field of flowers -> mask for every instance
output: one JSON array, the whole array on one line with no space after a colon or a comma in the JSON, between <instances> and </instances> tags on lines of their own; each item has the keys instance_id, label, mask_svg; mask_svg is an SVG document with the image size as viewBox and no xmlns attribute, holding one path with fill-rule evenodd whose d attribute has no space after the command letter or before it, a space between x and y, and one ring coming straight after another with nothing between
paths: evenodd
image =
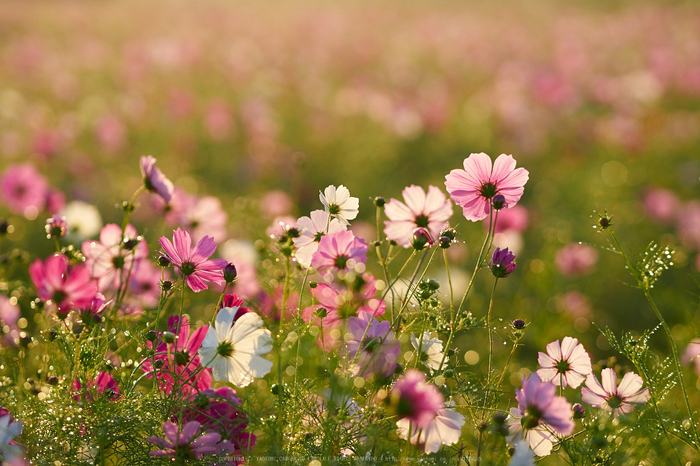
<instances>
[{"instance_id":1,"label":"field of flowers","mask_svg":"<svg viewBox=\"0 0 700 466\"><path fill-rule=\"evenodd\" d=\"M501 2L429 2L281 0L272 2L158 0L99 2L0 2L0 465L327 464L585 465L692 464L700 461L700 179L700 6L690 2Z\"/></svg>"}]
</instances>

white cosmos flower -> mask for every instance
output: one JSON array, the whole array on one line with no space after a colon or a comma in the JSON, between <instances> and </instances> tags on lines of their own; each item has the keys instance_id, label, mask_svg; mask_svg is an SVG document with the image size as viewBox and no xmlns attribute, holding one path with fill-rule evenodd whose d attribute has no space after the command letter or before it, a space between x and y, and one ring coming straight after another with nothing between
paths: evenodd
<instances>
[{"instance_id":1,"label":"white cosmos flower","mask_svg":"<svg viewBox=\"0 0 700 466\"><path fill-rule=\"evenodd\" d=\"M264 323L255 312L249 312L241 316L234 322L239 307L232 307L219 309L214 328L210 326L199 350L200 360L208 367L213 368L213 376L215 380L225 380L239 387L247 386L253 381L255 377L260 378L269 372L273 363L259 355L272 351L272 338L269 330L260 328Z\"/></svg>"},{"instance_id":2,"label":"white cosmos flower","mask_svg":"<svg viewBox=\"0 0 700 466\"><path fill-rule=\"evenodd\" d=\"M534 456L533 452L529 447L527 443L523 442L519 442L515 444L514 451L511 461L508 466L535 466L534 460Z\"/></svg>"},{"instance_id":3,"label":"white cosmos flower","mask_svg":"<svg viewBox=\"0 0 700 466\"><path fill-rule=\"evenodd\" d=\"M323 204L326 211L339 220L343 224L348 225L349 221L357 217L359 210L359 198L351 197L348 189L342 185L337 188L332 185L326 188L320 195L320 200Z\"/></svg>"},{"instance_id":4,"label":"white cosmos flower","mask_svg":"<svg viewBox=\"0 0 700 466\"><path fill-rule=\"evenodd\" d=\"M422 342L412 333L410 338L412 346L418 351L420 347L419 361L420 361L427 367L433 370L438 370L443 358L443 342L438 338L431 338L430 332L424 332ZM445 357L445 362L448 360Z\"/></svg>"},{"instance_id":5,"label":"white cosmos flower","mask_svg":"<svg viewBox=\"0 0 700 466\"><path fill-rule=\"evenodd\" d=\"M347 230L346 225L334 218L329 221L329 212L322 210L315 210L310 213L310 217L302 217L297 220L295 228L299 231L300 236L293 239L295 247L295 256L297 260L303 267L307 268L311 267L312 256L318 249L319 242L324 235Z\"/></svg>"},{"instance_id":6,"label":"white cosmos flower","mask_svg":"<svg viewBox=\"0 0 700 466\"><path fill-rule=\"evenodd\" d=\"M449 445L458 442L461 434L461 430L465 423L465 417L456 411L454 401L445 404L444 408L438 411L436 417L427 427L422 430L417 429L415 424L411 430L411 438L410 442L415 445L422 444L425 453L431 453L436 452L440 449L442 445ZM407 439L409 430L410 422L407 418L397 421L399 438Z\"/></svg>"}]
</instances>

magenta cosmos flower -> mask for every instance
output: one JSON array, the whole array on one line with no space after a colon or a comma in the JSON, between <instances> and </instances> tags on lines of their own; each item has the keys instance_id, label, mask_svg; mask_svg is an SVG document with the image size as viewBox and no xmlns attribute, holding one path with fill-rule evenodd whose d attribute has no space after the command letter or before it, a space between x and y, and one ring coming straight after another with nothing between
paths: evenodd
<instances>
[{"instance_id":1,"label":"magenta cosmos flower","mask_svg":"<svg viewBox=\"0 0 700 466\"><path fill-rule=\"evenodd\" d=\"M46 198L49 188L46 179L36 169L31 163L18 165L12 165L7 168L0 179L0 195L7 206L13 213L23 215L26 209L32 207L36 209L36 214L46 206Z\"/></svg>"},{"instance_id":2,"label":"magenta cosmos flower","mask_svg":"<svg viewBox=\"0 0 700 466\"><path fill-rule=\"evenodd\" d=\"M227 263L225 259L208 259L216 250L217 245L213 238L205 236L192 248L190 234L178 228L174 231L173 242L165 237L160 237L159 242L165 252L166 258L172 262L183 276L189 286L195 293L209 288L205 282L212 282L220 285L224 283L223 270Z\"/></svg>"},{"instance_id":3,"label":"magenta cosmos flower","mask_svg":"<svg viewBox=\"0 0 700 466\"><path fill-rule=\"evenodd\" d=\"M72 309L90 306L97 292L97 283L93 281L87 268L81 264L75 266L71 266L67 257L60 254L55 254L47 258L44 263L39 259L29 266L29 274L37 289L38 297L47 302L49 301L56 306L59 313L66 314Z\"/></svg>"},{"instance_id":4,"label":"magenta cosmos flower","mask_svg":"<svg viewBox=\"0 0 700 466\"><path fill-rule=\"evenodd\" d=\"M587 376L586 383L586 387L582 388L582 401L595 407L601 408L613 414L613 417L631 412L635 405L646 403L650 398L650 393L648 388L642 388L643 382L641 377L632 372L626 373L618 387L616 374L614 370L610 368L602 369L601 375L602 385L592 373Z\"/></svg>"},{"instance_id":5,"label":"magenta cosmos flower","mask_svg":"<svg viewBox=\"0 0 700 466\"><path fill-rule=\"evenodd\" d=\"M159 169L155 167L156 159L150 155L148 156L142 156L140 160L141 171L146 189L161 196L166 201L164 202L169 203L172 197L174 189L174 185Z\"/></svg>"},{"instance_id":6,"label":"magenta cosmos flower","mask_svg":"<svg viewBox=\"0 0 700 466\"><path fill-rule=\"evenodd\" d=\"M567 337L562 338L561 346L559 340L552 342L546 346L547 353L539 352L538 362L542 368L537 371L537 374L543 382L551 381L551 383L557 386L562 385L563 389L568 385L574 388L578 387L592 371L590 358L582 344L579 344L577 338Z\"/></svg>"},{"instance_id":7,"label":"magenta cosmos flower","mask_svg":"<svg viewBox=\"0 0 700 466\"><path fill-rule=\"evenodd\" d=\"M443 409L444 398L434 385L427 383L425 376L422 372L412 368L403 376L397 380L390 394L390 403L398 415L399 420L408 420L413 426L414 431L426 429L436 417L439 411Z\"/></svg>"},{"instance_id":8,"label":"magenta cosmos flower","mask_svg":"<svg viewBox=\"0 0 700 466\"><path fill-rule=\"evenodd\" d=\"M497 194L504 195L506 208L514 206L522 196L525 185L529 177L529 172L523 168L515 168L516 162L511 155L501 154L492 165L491 157L484 153L473 153L464 162L464 170L460 169L452 170L446 177L445 186L453 201L463 208L463 213L466 219L472 221L479 221L489 216L491 205L491 199Z\"/></svg>"},{"instance_id":9,"label":"magenta cosmos flower","mask_svg":"<svg viewBox=\"0 0 700 466\"><path fill-rule=\"evenodd\" d=\"M146 439L149 442L161 448L161 450L150 451L150 456L168 456L173 458L179 464L187 460L200 459L206 455L214 455L229 454L235 451L235 446L226 440L222 441L219 433L211 432L207 433L195 440L200 430L200 423L196 421L191 421L185 424L181 432L177 425L167 420L163 425L163 430L166 438L153 436Z\"/></svg>"},{"instance_id":10,"label":"magenta cosmos flower","mask_svg":"<svg viewBox=\"0 0 700 466\"><path fill-rule=\"evenodd\" d=\"M522 440L528 443L536 455L545 456L550 454L553 444L556 439L553 432L563 435L570 435L574 430L573 413L571 405L564 397L556 396L556 389L554 385L542 381L537 374L533 374L527 379L523 376L522 389L516 389L517 408L511 408L508 420L509 427L508 444L516 443Z\"/></svg>"},{"instance_id":11,"label":"magenta cosmos flower","mask_svg":"<svg viewBox=\"0 0 700 466\"><path fill-rule=\"evenodd\" d=\"M365 264L368 246L362 239L356 238L351 231L342 231L323 236L319 242L318 249L312 256L312 265L318 272L322 273L330 271L346 271L353 270L357 264Z\"/></svg>"},{"instance_id":12,"label":"magenta cosmos flower","mask_svg":"<svg viewBox=\"0 0 700 466\"><path fill-rule=\"evenodd\" d=\"M489 264L489 267L493 275L498 278L506 278L516 269L515 255L506 248L502 250L500 248L496 248Z\"/></svg>"},{"instance_id":13,"label":"magenta cosmos flower","mask_svg":"<svg viewBox=\"0 0 700 466\"><path fill-rule=\"evenodd\" d=\"M436 240L442 228L452 215L452 208L451 203L441 191L436 186L429 186L427 195L421 187L413 185L402 190L405 203L392 198L385 206L385 212L389 220L384 222L386 227L384 231L388 239L395 241L403 247L410 247L413 242L415 231L420 228L426 229L429 233L433 242Z\"/></svg>"}]
</instances>

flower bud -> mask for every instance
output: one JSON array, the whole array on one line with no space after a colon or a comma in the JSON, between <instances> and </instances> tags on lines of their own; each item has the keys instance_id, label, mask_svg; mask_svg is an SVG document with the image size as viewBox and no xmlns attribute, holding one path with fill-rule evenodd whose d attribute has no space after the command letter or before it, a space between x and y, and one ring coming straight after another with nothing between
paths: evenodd
<instances>
[{"instance_id":1,"label":"flower bud","mask_svg":"<svg viewBox=\"0 0 700 466\"><path fill-rule=\"evenodd\" d=\"M520 319L515 319L511 324L513 328L517 330L521 330L525 328L526 324L524 320Z\"/></svg>"},{"instance_id":2,"label":"flower bud","mask_svg":"<svg viewBox=\"0 0 700 466\"><path fill-rule=\"evenodd\" d=\"M492 199L492 204L494 209L496 210L500 210L504 208L505 206L505 198L504 196L500 194L496 194Z\"/></svg>"},{"instance_id":3,"label":"flower bud","mask_svg":"<svg viewBox=\"0 0 700 466\"><path fill-rule=\"evenodd\" d=\"M57 385L59 381L58 377L54 376L52 376L48 378L47 383L52 386L56 386Z\"/></svg>"},{"instance_id":4,"label":"flower bud","mask_svg":"<svg viewBox=\"0 0 700 466\"><path fill-rule=\"evenodd\" d=\"M174 333L165 331L163 334L163 340L166 344L170 344L174 343L177 338L177 337Z\"/></svg>"},{"instance_id":5,"label":"flower bud","mask_svg":"<svg viewBox=\"0 0 700 466\"><path fill-rule=\"evenodd\" d=\"M374 202L375 206L380 208L384 206L386 202L384 198L377 196L379 197L375 197Z\"/></svg>"},{"instance_id":6,"label":"flower bud","mask_svg":"<svg viewBox=\"0 0 700 466\"><path fill-rule=\"evenodd\" d=\"M170 280L164 280L160 285L162 290L164 291L168 291L172 288L173 284Z\"/></svg>"},{"instance_id":7,"label":"flower bud","mask_svg":"<svg viewBox=\"0 0 700 466\"><path fill-rule=\"evenodd\" d=\"M599 224L603 230L604 229L605 229L612 225L611 220L609 217L605 216L599 219Z\"/></svg>"},{"instance_id":8,"label":"flower bud","mask_svg":"<svg viewBox=\"0 0 700 466\"><path fill-rule=\"evenodd\" d=\"M123 248L126 250L133 250L143 238L140 236L136 237L138 238L125 238L123 242Z\"/></svg>"},{"instance_id":9,"label":"flower bud","mask_svg":"<svg viewBox=\"0 0 700 466\"><path fill-rule=\"evenodd\" d=\"M585 417L585 409L581 404L577 403L575 403L572 408L573 412L573 418L576 419L581 419Z\"/></svg>"},{"instance_id":10,"label":"flower bud","mask_svg":"<svg viewBox=\"0 0 700 466\"><path fill-rule=\"evenodd\" d=\"M151 329L146 332L144 336L145 340L148 341L153 342L157 338L157 334L155 330Z\"/></svg>"},{"instance_id":11,"label":"flower bud","mask_svg":"<svg viewBox=\"0 0 700 466\"><path fill-rule=\"evenodd\" d=\"M65 236L67 232L67 223L65 217L61 217L56 215L46 220L45 230L47 234L47 239L56 238L60 238Z\"/></svg>"},{"instance_id":12,"label":"flower bud","mask_svg":"<svg viewBox=\"0 0 700 466\"><path fill-rule=\"evenodd\" d=\"M289 238L297 238L301 235L300 234L299 230L293 227L288 230L287 231L286 233Z\"/></svg>"},{"instance_id":13,"label":"flower bud","mask_svg":"<svg viewBox=\"0 0 700 466\"><path fill-rule=\"evenodd\" d=\"M434 242L431 237L429 232L426 228L420 227L414 231L412 244L413 248L417 250L421 250L428 246L433 246Z\"/></svg>"},{"instance_id":14,"label":"flower bud","mask_svg":"<svg viewBox=\"0 0 700 466\"><path fill-rule=\"evenodd\" d=\"M5 235L8 233L10 225L9 224L6 219L2 218L0 218L0 235Z\"/></svg>"},{"instance_id":15,"label":"flower bud","mask_svg":"<svg viewBox=\"0 0 700 466\"><path fill-rule=\"evenodd\" d=\"M453 241L452 239L451 239L447 236L440 236L438 241L439 243L439 247L443 249L446 249L450 247Z\"/></svg>"},{"instance_id":16,"label":"flower bud","mask_svg":"<svg viewBox=\"0 0 700 466\"><path fill-rule=\"evenodd\" d=\"M157 261L159 266L162 267L166 267L170 265L171 263L171 261L166 257L161 255L158 259Z\"/></svg>"},{"instance_id":17,"label":"flower bud","mask_svg":"<svg viewBox=\"0 0 700 466\"><path fill-rule=\"evenodd\" d=\"M237 272L236 268L234 264L229 262L224 268L223 275L223 277L226 282L227 283L231 283L235 280L237 276Z\"/></svg>"},{"instance_id":18,"label":"flower bud","mask_svg":"<svg viewBox=\"0 0 700 466\"><path fill-rule=\"evenodd\" d=\"M438 290L440 287L440 283L433 279L431 279L426 283L428 284L428 288L434 291Z\"/></svg>"},{"instance_id":19,"label":"flower bud","mask_svg":"<svg viewBox=\"0 0 700 466\"><path fill-rule=\"evenodd\" d=\"M309 284L309 285L311 289L315 289L318 285L319 284L315 281L311 281Z\"/></svg>"},{"instance_id":20,"label":"flower bud","mask_svg":"<svg viewBox=\"0 0 700 466\"><path fill-rule=\"evenodd\" d=\"M153 365L155 369L160 369L163 367L165 362L161 359L156 359L158 360L155 360Z\"/></svg>"}]
</instances>

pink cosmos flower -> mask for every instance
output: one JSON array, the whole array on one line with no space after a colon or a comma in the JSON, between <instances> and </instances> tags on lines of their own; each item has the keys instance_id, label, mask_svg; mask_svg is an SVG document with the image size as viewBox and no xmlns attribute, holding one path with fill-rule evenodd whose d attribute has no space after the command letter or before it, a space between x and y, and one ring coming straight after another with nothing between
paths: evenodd
<instances>
[{"instance_id":1,"label":"pink cosmos flower","mask_svg":"<svg viewBox=\"0 0 700 466\"><path fill-rule=\"evenodd\" d=\"M595 407L601 408L612 413L613 417L631 412L635 405L646 403L651 397L648 387L642 389L643 381L641 377L632 372L626 373L618 387L616 372L611 368L602 369L601 375L602 385L593 373L589 374L586 380L586 387L582 388L582 401Z\"/></svg>"},{"instance_id":2,"label":"pink cosmos flower","mask_svg":"<svg viewBox=\"0 0 700 466\"><path fill-rule=\"evenodd\" d=\"M692 364L696 375L700 376L700 339L693 339L688 345L683 353L682 360L684 364Z\"/></svg>"},{"instance_id":3,"label":"pink cosmos flower","mask_svg":"<svg viewBox=\"0 0 700 466\"><path fill-rule=\"evenodd\" d=\"M216 250L217 245L213 238L205 236L192 248L190 234L178 228L174 231L173 242L165 237L160 237L159 242L165 252L165 256L175 265L193 291L197 292L207 289L207 281L219 284L224 284L223 269L227 263L224 259L208 259Z\"/></svg>"},{"instance_id":4,"label":"pink cosmos flower","mask_svg":"<svg viewBox=\"0 0 700 466\"><path fill-rule=\"evenodd\" d=\"M291 214L294 206L293 200L289 194L283 191L275 190L266 193L260 200L260 210L263 215L268 218L272 218Z\"/></svg>"},{"instance_id":5,"label":"pink cosmos flower","mask_svg":"<svg viewBox=\"0 0 700 466\"><path fill-rule=\"evenodd\" d=\"M527 209L524 206L516 205L509 208L499 210L495 228L495 233L513 232L522 233L527 227L529 222ZM486 218L483 223L485 231L489 227L489 223Z\"/></svg>"},{"instance_id":6,"label":"pink cosmos flower","mask_svg":"<svg viewBox=\"0 0 700 466\"><path fill-rule=\"evenodd\" d=\"M585 275L592 273L598 258L598 254L595 248L588 245L575 243L571 243L558 250L555 256L555 263L560 272L567 277L573 277Z\"/></svg>"},{"instance_id":7,"label":"pink cosmos flower","mask_svg":"<svg viewBox=\"0 0 700 466\"><path fill-rule=\"evenodd\" d=\"M570 435L573 431L574 427L572 406L564 397L556 396L556 387L550 383L542 382L537 374L531 374L527 380L523 375L522 389L516 389L517 408L511 408L509 417L507 422L509 426L508 443L513 444L522 440L528 443L536 455L545 456L550 454L553 444L556 439L551 431L564 435Z\"/></svg>"},{"instance_id":8,"label":"pink cosmos flower","mask_svg":"<svg viewBox=\"0 0 700 466\"><path fill-rule=\"evenodd\" d=\"M120 394L118 384L108 372L101 371L98 375L96 379L89 379L83 388L78 378L74 382L73 387L75 391L79 392L79 395L73 398L77 401L82 400L92 402L95 400L95 395L104 395L108 400L113 401L119 398Z\"/></svg>"},{"instance_id":9,"label":"pink cosmos flower","mask_svg":"<svg viewBox=\"0 0 700 466\"><path fill-rule=\"evenodd\" d=\"M413 426L414 430L422 430L427 428L443 408L444 399L442 395L434 385L427 383L425 376L422 372L415 369L410 369L400 378L396 382L389 396L390 405L394 408L400 420L408 420Z\"/></svg>"},{"instance_id":10,"label":"pink cosmos flower","mask_svg":"<svg viewBox=\"0 0 700 466\"><path fill-rule=\"evenodd\" d=\"M157 371L158 383L166 393L172 393L175 388L188 396L211 387L212 380L211 369L202 370L198 351L207 332L208 326L201 327L190 334L190 325L187 316L183 316L181 325L178 316L173 316L168 319L168 330L177 335L177 341L169 346L159 338L155 342L156 356L152 359L147 357L142 364L142 368L146 373L153 372L153 360L162 361L164 365ZM146 346L151 349L154 345L147 341ZM146 376L151 379L152 374Z\"/></svg>"},{"instance_id":11,"label":"pink cosmos flower","mask_svg":"<svg viewBox=\"0 0 700 466\"><path fill-rule=\"evenodd\" d=\"M142 156L140 160L141 171L146 189L161 196L166 201L164 202L169 203L172 197L174 189L174 185L159 169L155 167L156 159L150 155L148 156Z\"/></svg>"},{"instance_id":12,"label":"pink cosmos flower","mask_svg":"<svg viewBox=\"0 0 700 466\"><path fill-rule=\"evenodd\" d=\"M198 438L197 437L200 430L200 423L196 421L187 422L180 432L177 425L167 420L163 425L164 438L152 436L145 440L163 449L151 451L149 456L169 456L183 461L199 459L206 455L232 454L235 450L235 446L226 440L221 440L220 434L213 432L207 433Z\"/></svg>"},{"instance_id":13,"label":"pink cosmos flower","mask_svg":"<svg viewBox=\"0 0 700 466\"><path fill-rule=\"evenodd\" d=\"M353 338L347 342L348 358L353 361L358 351L360 351L357 361L358 366L355 370L355 374L366 375L374 373L388 377L394 373L400 353L400 342L395 338L391 329L391 323L387 321L380 322L367 313L362 312L356 317L350 317L347 324L348 332L352 334Z\"/></svg>"},{"instance_id":14,"label":"pink cosmos flower","mask_svg":"<svg viewBox=\"0 0 700 466\"><path fill-rule=\"evenodd\" d=\"M100 230L100 242L89 240L82 243L82 251L86 258L85 266L89 269L93 278L98 280L99 289L104 292L111 289L115 289L122 285L137 266L140 260L148 254L148 249L146 243L138 239L138 233L132 225L127 225L124 235L120 226L115 224L107 224ZM126 248L123 239L130 240L136 245L131 249Z\"/></svg>"},{"instance_id":15,"label":"pink cosmos flower","mask_svg":"<svg viewBox=\"0 0 700 466\"><path fill-rule=\"evenodd\" d=\"M49 188L45 177L40 174L32 164L28 163L19 165L10 165L0 178L0 196L12 213L20 215L24 215L26 208L35 208L37 213L45 208L46 202L46 198Z\"/></svg>"},{"instance_id":16,"label":"pink cosmos flower","mask_svg":"<svg viewBox=\"0 0 700 466\"><path fill-rule=\"evenodd\" d=\"M200 198L194 197L191 203L184 213L181 222L191 233L194 240L198 241L206 235L211 236L217 242L224 241L228 235L226 227L228 220L228 216L222 206L221 202L217 197L211 196L204 196Z\"/></svg>"},{"instance_id":17,"label":"pink cosmos flower","mask_svg":"<svg viewBox=\"0 0 700 466\"><path fill-rule=\"evenodd\" d=\"M323 273L331 271L347 271L351 270L358 264L365 264L368 246L362 239L356 238L351 231L341 231L336 233L326 235L322 237L319 243L318 250L312 255L312 265L318 272Z\"/></svg>"},{"instance_id":18,"label":"pink cosmos flower","mask_svg":"<svg viewBox=\"0 0 700 466\"><path fill-rule=\"evenodd\" d=\"M246 432L248 425L248 419L245 413L240 410L241 402L234 390L225 386L215 390L210 388L193 395L190 399L192 406L183 413L183 421L197 421L205 431L219 433L225 439L231 442L235 448L234 456L238 456L248 452L256 445L257 437L253 434Z\"/></svg>"},{"instance_id":19,"label":"pink cosmos flower","mask_svg":"<svg viewBox=\"0 0 700 466\"><path fill-rule=\"evenodd\" d=\"M478 221L488 217L491 209L491 200L497 193L505 196L505 207L510 208L518 202L524 191L524 187L529 177L528 171L523 168L515 168L516 162L511 155L501 154L492 165L491 159L486 153L473 153L464 162L464 170L460 169L452 170L446 177L446 188L454 202L463 208L463 213L466 219L472 221Z\"/></svg>"},{"instance_id":20,"label":"pink cosmos flower","mask_svg":"<svg viewBox=\"0 0 700 466\"><path fill-rule=\"evenodd\" d=\"M47 258L44 263L39 259L29 266L29 274L37 290L39 298L55 305L59 313L65 315L72 309L90 305L97 292L97 285L92 279L87 268L82 264L71 266L67 257L60 254L55 254Z\"/></svg>"},{"instance_id":21,"label":"pink cosmos flower","mask_svg":"<svg viewBox=\"0 0 700 466\"><path fill-rule=\"evenodd\" d=\"M452 215L452 208L451 203L441 191L436 186L429 186L427 195L420 186L411 185L402 191L405 203L392 198L385 206L385 212L389 220L384 222L386 227L384 231L388 239L395 241L403 247L410 247L413 242L415 231L420 228L427 229L433 242L437 240L438 236L444 225Z\"/></svg>"},{"instance_id":22,"label":"pink cosmos flower","mask_svg":"<svg viewBox=\"0 0 700 466\"><path fill-rule=\"evenodd\" d=\"M159 285L162 277L167 280L170 276L169 272L156 267L152 261L148 260L141 260L130 276L130 281L129 290L132 301L143 307L148 308L156 307L159 301L161 292Z\"/></svg>"},{"instance_id":23,"label":"pink cosmos flower","mask_svg":"<svg viewBox=\"0 0 700 466\"><path fill-rule=\"evenodd\" d=\"M312 258L313 254L318 250L318 244L324 235L346 230L347 226L335 218L330 219L330 213L323 210L316 210L311 212L309 217L304 216L297 220L295 227L299 232L299 237L292 239L295 246L294 256L303 267L308 268L311 266Z\"/></svg>"},{"instance_id":24,"label":"pink cosmos flower","mask_svg":"<svg viewBox=\"0 0 700 466\"><path fill-rule=\"evenodd\" d=\"M646 191L643 197L643 203L648 217L658 222L666 224L671 222L675 219L681 204L679 198L674 192L664 189L657 188Z\"/></svg>"},{"instance_id":25,"label":"pink cosmos flower","mask_svg":"<svg viewBox=\"0 0 700 466\"><path fill-rule=\"evenodd\" d=\"M537 374L544 383L550 381L553 385L557 386L562 385L563 389L568 385L574 388L578 387L592 371L590 358L582 344L578 344L578 339L566 336L562 339L561 346L558 340L548 344L546 348L548 353L539 352L538 362L542 368L537 371Z\"/></svg>"}]
</instances>

